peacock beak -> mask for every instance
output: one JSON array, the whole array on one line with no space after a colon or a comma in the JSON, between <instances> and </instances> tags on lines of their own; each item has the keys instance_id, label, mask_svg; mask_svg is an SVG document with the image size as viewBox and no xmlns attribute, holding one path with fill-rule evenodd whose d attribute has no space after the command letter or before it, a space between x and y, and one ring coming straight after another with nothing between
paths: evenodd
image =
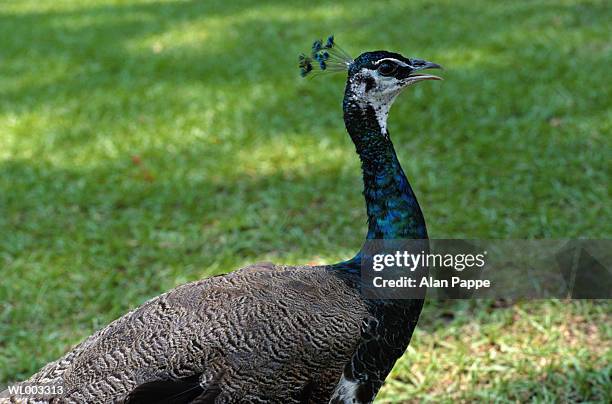
<instances>
[{"instance_id":1,"label":"peacock beak","mask_svg":"<svg viewBox=\"0 0 612 404\"><path fill-rule=\"evenodd\" d=\"M410 59L410 64L414 70L436 69L442 69L442 66L438 64L431 62L423 60L417 59Z\"/></svg>"},{"instance_id":2,"label":"peacock beak","mask_svg":"<svg viewBox=\"0 0 612 404\"><path fill-rule=\"evenodd\" d=\"M442 78L435 75L430 74L416 73L419 71L430 69L442 69L441 65L431 62L423 60L417 59L410 59L410 64L412 71L408 76L405 81L406 85L412 84L420 81L429 80L443 80Z\"/></svg>"}]
</instances>

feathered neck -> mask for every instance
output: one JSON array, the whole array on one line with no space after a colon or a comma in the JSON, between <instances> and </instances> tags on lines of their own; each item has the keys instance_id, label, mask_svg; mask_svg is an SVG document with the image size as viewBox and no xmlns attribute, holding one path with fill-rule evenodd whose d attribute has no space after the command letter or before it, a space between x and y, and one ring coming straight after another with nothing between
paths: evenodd
<instances>
[{"instance_id":1,"label":"feathered neck","mask_svg":"<svg viewBox=\"0 0 612 404\"><path fill-rule=\"evenodd\" d=\"M389 108L383 108L382 115L380 106L376 107L364 101L354 93L349 83L346 88L343 106L345 126L354 143L362 164L364 191L368 221L367 239L423 239L427 238L425 221L415 195L400 165L386 127L386 114ZM343 264L355 265L360 263L361 251L355 258Z\"/></svg>"}]
</instances>

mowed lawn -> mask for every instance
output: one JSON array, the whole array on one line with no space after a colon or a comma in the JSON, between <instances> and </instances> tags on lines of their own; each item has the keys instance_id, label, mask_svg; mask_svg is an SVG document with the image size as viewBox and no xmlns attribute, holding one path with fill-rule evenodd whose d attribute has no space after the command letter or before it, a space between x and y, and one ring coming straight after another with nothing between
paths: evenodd
<instances>
[{"instance_id":1,"label":"mowed lawn","mask_svg":"<svg viewBox=\"0 0 612 404\"><path fill-rule=\"evenodd\" d=\"M1 0L0 5L0 386L25 378L99 328L148 299L179 284L265 260L293 264L333 262L350 257L360 246L366 227L359 162L343 126L341 108L344 76L332 75L304 80L298 76L297 57L315 38L334 33L339 44L354 56L365 50L386 49L444 64L444 82L424 82L402 94L391 111L390 129L398 154L422 205L432 238L605 238L611 236L610 161L612 141L610 7L607 1L340 1L326 2ZM379 394L379 402L525 402L609 402L612 398L612 306L609 302L534 301L530 302L428 301L411 345Z\"/></svg>"}]
</instances>

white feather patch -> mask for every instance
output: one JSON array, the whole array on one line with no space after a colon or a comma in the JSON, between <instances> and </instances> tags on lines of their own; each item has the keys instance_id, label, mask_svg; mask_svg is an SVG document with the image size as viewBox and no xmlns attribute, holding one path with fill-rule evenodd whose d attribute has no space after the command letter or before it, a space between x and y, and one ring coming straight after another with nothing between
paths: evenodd
<instances>
[{"instance_id":1,"label":"white feather patch","mask_svg":"<svg viewBox=\"0 0 612 404\"><path fill-rule=\"evenodd\" d=\"M344 374L343 374L331 398L330 402L351 403L359 403L356 397L357 391L359 385L356 381L352 381L345 378Z\"/></svg>"}]
</instances>

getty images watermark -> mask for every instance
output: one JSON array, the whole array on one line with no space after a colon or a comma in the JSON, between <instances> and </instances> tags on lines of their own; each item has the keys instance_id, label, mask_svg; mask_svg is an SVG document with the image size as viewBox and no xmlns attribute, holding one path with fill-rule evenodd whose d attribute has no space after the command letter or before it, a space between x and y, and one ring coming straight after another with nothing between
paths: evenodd
<instances>
[{"instance_id":1,"label":"getty images watermark","mask_svg":"<svg viewBox=\"0 0 612 404\"><path fill-rule=\"evenodd\" d=\"M612 240L467 240L453 239L449 240L370 240L365 243L362 256L361 281L362 292L369 298L392 299L412 299L425 297L447 299L501 298L514 299L569 298L580 299L609 299L612 295Z\"/></svg>"}]
</instances>

